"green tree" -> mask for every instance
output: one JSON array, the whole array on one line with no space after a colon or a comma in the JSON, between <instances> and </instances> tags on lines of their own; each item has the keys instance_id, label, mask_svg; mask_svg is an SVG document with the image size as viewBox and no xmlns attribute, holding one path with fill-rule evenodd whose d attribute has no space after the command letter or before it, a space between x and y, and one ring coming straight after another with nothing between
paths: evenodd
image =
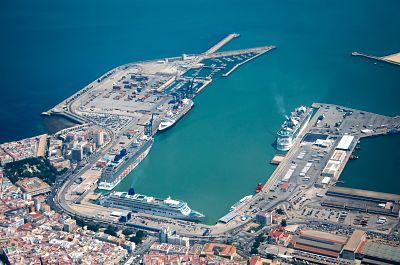
<instances>
[{"instance_id":1,"label":"green tree","mask_svg":"<svg viewBox=\"0 0 400 265\"><path fill-rule=\"evenodd\" d=\"M76 222L77 225L81 227L85 226L85 222L80 218L75 218Z\"/></svg>"},{"instance_id":2,"label":"green tree","mask_svg":"<svg viewBox=\"0 0 400 265\"><path fill-rule=\"evenodd\" d=\"M281 222L281 226L286 227L287 225L286 219L282 219Z\"/></svg>"},{"instance_id":3,"label":"green tree","mask_svg":"<svg viewBox=\"0 0 400 265\"><path fill-rule=\"evenodd\" d=\"M134 244L138 244L142 243L143 239L146 235L146 233L144 231L140 230L138 230L135 235L130 238L130 241L136 243Z\"/></svg>"},{"instance_id":4,"label":"green tree","mask_svg":"<svg viewBox=\"0 0 400 265\"><path fill-rule=\"evenodd\" d=\"M112 226L108 226L104 232L105 233L113 236L117 236L117 229Z\"/></svg>"},{"instance_id":5,"label":"green tree","mask_svg":"<svg viewBox=\"0 0 400 265\"><path fill-rule=\"evenodd\" d=\"M99 230L100 226L97 224L89 224L87 227L87 229L93 231L93 232L97 232Z\"/></svg>"},{"instance_id":6,"label":"green tree","mask_svg":"<svg viewBox=\"0 0 400 265\"><path fill-rule=\"evenodd\" d=\"M121 232L126 236L128 236L134 233L131 229L125 228L127 229L125 229Z\"/></svg>"}]
</instances>

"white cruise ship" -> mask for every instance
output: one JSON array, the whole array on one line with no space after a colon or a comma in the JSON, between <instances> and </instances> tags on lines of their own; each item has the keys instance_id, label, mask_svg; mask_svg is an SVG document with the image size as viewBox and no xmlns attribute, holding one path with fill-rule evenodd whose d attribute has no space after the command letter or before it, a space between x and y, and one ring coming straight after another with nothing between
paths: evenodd
<instances>
[{"instance_id":1,"label":"white cruise ship","mask_svg":"<svg viewBox=\"0 0 400 265\"><path fill-rule=\"evenodd\" d=\"M193 221L199 221L205 216L198 212L193 210L188 206L186 202L181 201L172 199L169 197L166 199L160 199L131 192L132 188L129 193L125 192L112 192L111 194L107 195L100 200L100 204L107 207L113 207L128 210L135 212L143 213L165 217Z\"/></svg>"},{"instance_id":2,"label":"white cruise ship","mask_svg":"<svg viewBox=\"0 0 400 265\"><path fill-rule=\"evenodd\" d=\"M184 98L177 106L177 107L170 112L165 116L162 119L160 124L159 125L158 130L161 131L165 130L171 127L185 115L189 112L194 105L194 102L190 99Z\"/></svg>"},{"instance_id":3,"label":"white cruise ship","mask_svg":"<svg viewBox=\"0 0 400 265\"><path fill-rule=\"evenodd\" d=\"M312 113L312 108L308 108L303 106L297 108L291 113L290 117L286 117L286 119L277 134L277 149L283 151L287 151L291 148L298 137L303 131L306 127L311 117Z\"/></svg>"},{"instance_id":4,"label":"white cruise ship","mask_svg":"<svg viewBox=\"0 0 400 265\"><path fill-rule=\"evenodd\" d=\"M136 168L139 164L148 154L152 146L154 140L150 139L138 148L136 152L131 155L126 153L126 150L123 154L122 151L114 160L109 162L103 170L99 180L98 189L105 190L111 190L115 188L130 172Z\"/></svg>"}]
</instances>

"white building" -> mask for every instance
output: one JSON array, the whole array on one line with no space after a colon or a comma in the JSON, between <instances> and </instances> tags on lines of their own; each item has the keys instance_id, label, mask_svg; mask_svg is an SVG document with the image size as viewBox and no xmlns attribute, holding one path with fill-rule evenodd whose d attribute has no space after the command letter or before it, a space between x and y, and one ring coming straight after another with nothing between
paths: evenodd
<instances>
[{"instance_id":1,"label":"white building","mask_svg":"<svg viewBox=\"0 0 400 265\"><path fill-rule=\"evenodd\" d=\"M95 131L94 135L94 139L97 147L99 147L103 145L104 143L104 134L103 130L99 130Z\"/></svg>"},{"instance_id":2,"label":"white building","mask_svg":"<svg viewBox=\"0 0 400 265\"><path fill-rule=\"evenodd\" d=\"M169 227L165 228L166 227L162 227L159 235L160 243L166 243L176 245L184 246L188 247L190 245L189 242L189 238L185 237L183 237L177 234L173 234Z\"/></svg>"},{"instance_id":3,"label":"white building","mask_svg":"<svg viewBox=\"0 0 400 265\"><path fill-rule=\"evenodd\" d=\"M348 135L343 135L341 139L336 147L337 150L341 150L348 151L350 150L353 144L354 140L354 136Z\"/></svg>"}]
</instances>

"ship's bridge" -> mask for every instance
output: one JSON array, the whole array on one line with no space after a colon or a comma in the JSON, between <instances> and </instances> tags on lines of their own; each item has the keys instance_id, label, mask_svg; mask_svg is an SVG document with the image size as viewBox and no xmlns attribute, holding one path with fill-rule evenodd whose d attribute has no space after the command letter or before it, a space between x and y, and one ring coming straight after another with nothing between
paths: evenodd
<instances>
[{"instance_id":1,"label":"ship's bridge","mask_svg":"<svg viewBox=\"0 0 400 265\"><path fill-rule=\"evenodd\" d=\"M171 199L169 196L168 198L164 200L164 203L170 206L171 207L175 208L179 208L183 206L185 203L181 201Z\"/></svg>"},{"instance_id":2,"label":"ship's bridge","mask_svg":"<svg viewBox=\"0 0 400 265\"><path fill-rule=\"evenodd\" d=\"M175 208L179 210L183 215L188 215L191 213L191 209L188 206L186 202L178 201L179 200L174 200L169 197L168 198L164 200L164 203L173 208Z\"/></svg>"},{"instance_id":3,"label":"ship's bridge","mask_svg":"<svg viewBox=\"0 0 400 265\"><path fill-rule=\"evenodd\" d=\"M156 199L153 197L147 196L139 194L130 195L126 192L114 192L115 195L121 198L127 198L132 199L137 201L141 201L152 202Z\"/></svg>"}]
</instances>

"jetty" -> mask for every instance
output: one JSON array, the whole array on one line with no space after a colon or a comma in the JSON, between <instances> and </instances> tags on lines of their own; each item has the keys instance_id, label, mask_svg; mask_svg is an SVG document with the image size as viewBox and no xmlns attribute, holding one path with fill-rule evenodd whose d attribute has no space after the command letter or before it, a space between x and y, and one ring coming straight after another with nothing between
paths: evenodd
<instances>
[{"instance_id":1,"label":"jetty","mask_svg":"<svg viewBox=\"0 0 400 265\"><path fill-rule=\"evenodd\" d=\"M379 61L386 63L392 64L395 65L400 66L400 62L392 60L391 58L393 57L390 57L395 55L391 55L382 57L381 57L369 55L357 52L352 52L351 55L354 56L358 56L362 57ZM394 54L396 55L398 54Z\"/></svg>"},{"instance_id":2,"label":"jetty","mask_svg":"<svg viewBox=\"0 0 400 265\"><path fill-rule=\"evenodd\" d=\"M233 34L230 34L220 41L211 47L211 48L204 52L205 55L208 55L214 53L229 42L233 39L236 38L240 37L240 34L235 33L231 33Z\"/></svg>"}]
</instances>

